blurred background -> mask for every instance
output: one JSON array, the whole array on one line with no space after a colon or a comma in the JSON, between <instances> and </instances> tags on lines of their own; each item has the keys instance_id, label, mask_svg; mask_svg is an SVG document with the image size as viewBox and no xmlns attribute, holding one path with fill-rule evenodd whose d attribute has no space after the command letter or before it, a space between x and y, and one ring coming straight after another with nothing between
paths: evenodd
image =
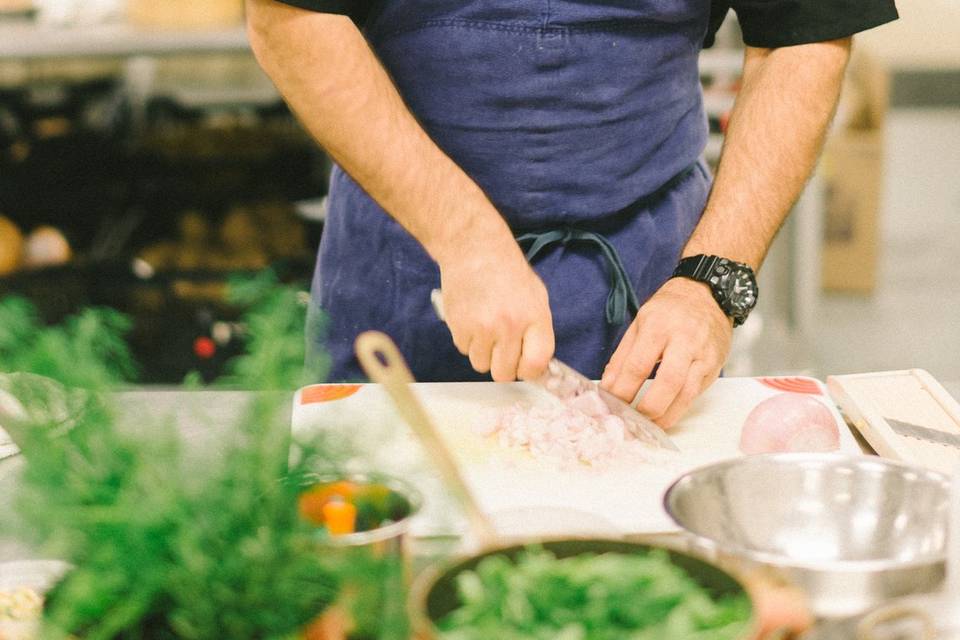
<instances>
[{"instance_id":1,"label":"blurred background","mask_svg":"<svg viewBox=\"0 0 960 640\"><path fill-rule=\"evenodd\" d=\"M285 281L308 280L322 229L328 160L297 124L250 54L242 22L242 0L0 0L0 296L18 294L31 298L46 322L56 322L86 305L108 305L129 314L135 322L129 339L144 383L177 383L191 370L211 379L241 346L243 329L223 295L227 274L274 267ZM960 281L954 274L960 249L960 6L952 0L900 0L901 20L858 37L837 119L818 170L776 242L762 272L759 309L737 333L727 375L803 373L815 376L919 367L946 381L960 381ZM739 82L742 42L732 13L713 48L702 53L701 74L712 135L705 155L714 162Z\"/></svg>"}]
</instances>

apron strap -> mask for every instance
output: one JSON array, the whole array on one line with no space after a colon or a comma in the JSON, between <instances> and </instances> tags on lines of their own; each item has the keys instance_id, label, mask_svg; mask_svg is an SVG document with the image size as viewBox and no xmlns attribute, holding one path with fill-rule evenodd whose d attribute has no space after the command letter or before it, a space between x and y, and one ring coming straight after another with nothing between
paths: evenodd
<instances>
[{"instance_id":1,"label":"apron strap","mask_svg":"<svg viewBox=\"0 0 960 640\"><path fill-rule=\"evenodd\" d=\"M530 263L548 246L558 243L563 246L573 242L578 242L596 245L606 259L610 289L606 302L605 312L607 324L619 325L628 321L640 309L638 298L617 250L603 235L594 232L568 227L538 232L531 232L520 235L517 240L521 245L528 242L532 243L525 255Z\"/></svg>"}]
</instances>

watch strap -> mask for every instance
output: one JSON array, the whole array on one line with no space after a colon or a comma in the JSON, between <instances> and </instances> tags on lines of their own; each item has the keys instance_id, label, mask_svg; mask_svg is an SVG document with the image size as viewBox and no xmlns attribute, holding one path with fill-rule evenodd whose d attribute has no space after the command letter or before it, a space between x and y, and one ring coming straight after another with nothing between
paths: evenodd
<instances>
[{"instance_id":1,"label":"watch strap","mask_svg":"<svg viewBox=\"0 0 960 640\"><path fill-rule=\"evenodd\" d=\"M709 283L709 276L712 274L717 262L721 259L718 256L706 255L701 254L681 259L674 271L673 276L678 276L690 278L699 281Z\"/></svg>"}]
</instances>

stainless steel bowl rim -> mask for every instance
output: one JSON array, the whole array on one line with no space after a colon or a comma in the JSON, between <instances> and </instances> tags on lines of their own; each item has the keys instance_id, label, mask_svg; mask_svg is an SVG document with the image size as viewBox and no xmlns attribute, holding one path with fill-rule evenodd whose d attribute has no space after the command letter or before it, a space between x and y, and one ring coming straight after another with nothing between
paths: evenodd
<instances>
[{"instance_id":1,"label":"stainless steel bowl rim","mask_svg":"<svg viewBox=\"0 0 960 640\"><path fill-rule=\"evenodd\" d=\"M674 523L683 531L683 535L704 549L711 549L759 563L797 570L843 572L855 573L906 570L946 561L946 551L921 558L904 561L892 559L872 560L815 560L803 561L775 553L755 550L739 545L722 542L693 531L680 522L671 508L670 498L675 489L686 479L701 471L738 464L743 458L734 458L699 466L686 472L672 482L665 492L662 500L663 508ZM942 484L949 490L950 479L941 473L899 461L867 455L832 453L782 453L752 454L751 458L761 458L775 462L849 462L853 463L865 461L910 470Z\"/></svg>"},{"instance_id":2,"label":"stainless steel bowl rim","mask_svg":"<svg viewBox=\"0 0 960 640\"><path fill-rule=\"evenodd\" d=\"M323 542L332 546L360 546L395 538L405 533L409 528L411 520L419 513L423 504L423 497L420 491L408 482L395 476L379 473L352 472L340 474L313 474L309 477L318 481L334 481L345 480L360 483L374 483L382 485L404 496L410 504L410 511L409 515L388 525L366 531L332 536Z\"/></svg>"}]
</instances>

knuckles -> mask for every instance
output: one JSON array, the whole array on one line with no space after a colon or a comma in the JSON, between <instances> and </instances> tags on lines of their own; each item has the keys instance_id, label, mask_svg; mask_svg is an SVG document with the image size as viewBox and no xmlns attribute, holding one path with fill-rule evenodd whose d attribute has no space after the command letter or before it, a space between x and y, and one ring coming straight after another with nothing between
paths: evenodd
<instances>
[{"instance_id":1,"label":"knuckles","mask_svg":"<svg viewBox=\"0 0 960 640\"><path fill-rule=\"evenodd\" d=\"M675 395L680 392L685 382L685 375L672 371L664 371L660 370L656 376L655 381L658 382L660 387L669 391Z\"/></svg>"},{"instance_id":2,"label":"knuckles","mask_svg":"<svg viewBox=\"0 0 960 640\"><path fill-rule=\"evenodd\" d=\"M650 398L648 393L638 405L638 410L653 419L657 419L663 416L666 412L669 406L668 399Z\"/></svg>"},{"instance_id":3,"label":"knuckles","mask_svg":"<svg viewBox=\"0 0 960 640\"><path fill-rule=\"evenodd\" d=\"M628 380L638 388L642 382L649 376L650 370L641 365L638 358L629 358L624 363L621 372L621 376Z\"/></svg>"}]
</instances>

